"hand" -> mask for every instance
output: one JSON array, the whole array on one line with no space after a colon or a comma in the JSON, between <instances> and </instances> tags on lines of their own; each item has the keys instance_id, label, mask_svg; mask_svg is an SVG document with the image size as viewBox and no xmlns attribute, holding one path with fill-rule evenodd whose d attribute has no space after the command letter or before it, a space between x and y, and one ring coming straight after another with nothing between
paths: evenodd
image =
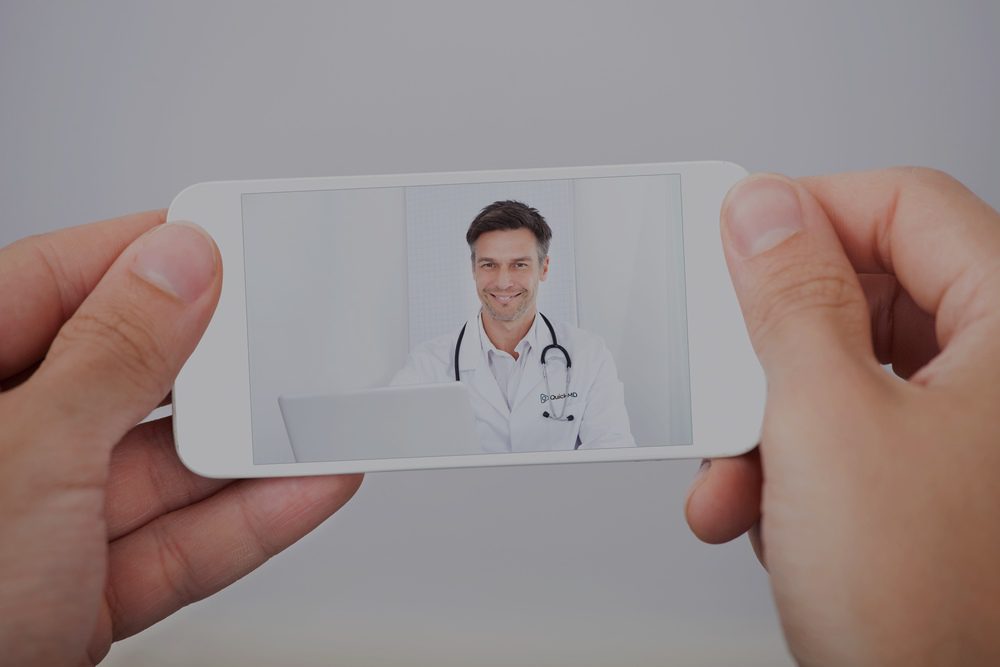
<instances>
[{"instance_id":1,"label":"hand","mask_svg":"<svg viewBox=\"0 0 1000 667\"><path fill-rule=\"evenodd\" d=\"M790 180L774 176L753 176L732 189L722 209L722 235L730 271L752 341L767 376L768 395L758 455L714 461L699 474L685 508L690 526L701 539L715 543L734 538L759 521L757 552L769 571L776 603L792 653L803 664L1000 664L1000 360L1000 215L953 179L930 169L895 170ZM878 363L889 363L906 382L885 372Z\"/></svg>"},{"instance_id":2,"label":"hand","mask_svg":"<svg viewBox=\"0 0 1000 667\"><path fill-rule=\"evenodd\" d=\"M192 225L164 224L164 212L136 215L25 239L0 251L0 378L5 378L0 396L0 654L5 665L90 665L105 657L112 641L132 635L186 605L222 589L301 537L343 505L358 488L361 476L233 481L200 478L186 470L175 455L170 419L135 425L166 397L176 375L206 328L221 291L221 256L207 235Z\"/></svg>"}]
</instances>

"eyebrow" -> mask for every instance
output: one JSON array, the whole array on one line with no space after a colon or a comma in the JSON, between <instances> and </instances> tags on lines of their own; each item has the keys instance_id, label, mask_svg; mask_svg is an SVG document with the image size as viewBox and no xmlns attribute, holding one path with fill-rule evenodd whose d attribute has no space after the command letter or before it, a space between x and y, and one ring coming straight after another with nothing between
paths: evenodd
<instances>
[{"instance_id":1,"label":"eyebrow","mask_svg":"<svg viewBox=\"0 0 1000 667\"><path fill-rule=\"evenodd\" d=\"M486 257L482 257L477 259L477 263L490 262L496 263L499 261L492 258ZM529 256L523 256L525 257L520 257L509 260L511 262L523 262L528 261L532 258Z\"/></svg>"}]
</instances>

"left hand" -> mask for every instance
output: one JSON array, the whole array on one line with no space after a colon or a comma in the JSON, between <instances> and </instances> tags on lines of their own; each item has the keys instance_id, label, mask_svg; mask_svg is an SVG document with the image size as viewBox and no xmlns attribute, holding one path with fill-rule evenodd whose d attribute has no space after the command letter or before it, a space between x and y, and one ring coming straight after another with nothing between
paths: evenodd
<instances>
[{"instance_id":1,"label":"left hand","mask_svg":"<svg viewBox=\"0 0 1000 667\"><path fill-rule=\"evenodd\" d=\"M135 425L167 396L175 377L207 326L222 288L221 257L208 235L189 225L162 225L166 213L160 210L25 239L0 251L0 514L0 662L19 665L92 665L106 656L112 642L140 631L186 605L221 590L306 534L343 505L359 487L361 475L233 481L202 478L188 471L176 457L170 418Z\"/></svg>"}]
</instances>

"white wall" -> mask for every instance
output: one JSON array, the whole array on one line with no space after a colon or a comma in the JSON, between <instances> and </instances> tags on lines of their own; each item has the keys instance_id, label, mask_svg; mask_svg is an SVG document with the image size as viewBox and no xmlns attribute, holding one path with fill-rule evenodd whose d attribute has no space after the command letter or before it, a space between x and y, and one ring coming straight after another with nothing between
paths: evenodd
<instances>
[{"instance_id":1,"label":"white wall","mask_svg":"<svg viewBox=\"0 0 1000 667\"><path fill-rule=\"evenodd\" d=\"M407 294L403 188L382 188L320 192L244 195L244 240L254 459L256 463L295 462L276 400L280 394L332 393L385 385L405 361L407 352Z\"/></svg>"},{"instance_id":2,"label":"white wall","mask_svg":"<svg viewBox=\"0 0 1000 667\"><path fill-rule=\"evenodd\" d=\"M623 384L633 435L639 445L691 443L691 418L684 273L683 226L700 221L681 221L680 178L675 176L578 179L575 190L577 218L577 278L580 297L580 327L599 333L609 346Z\"/></svg>"}]
</instances>

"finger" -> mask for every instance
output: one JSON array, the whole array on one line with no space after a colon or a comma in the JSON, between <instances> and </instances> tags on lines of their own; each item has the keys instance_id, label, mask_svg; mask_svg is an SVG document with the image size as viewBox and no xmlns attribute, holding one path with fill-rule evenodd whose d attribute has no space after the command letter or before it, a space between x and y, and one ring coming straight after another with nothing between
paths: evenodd
<instances>
[{"instance_id":1,"label":"finger","mask_svg":"<svg viewBox=\"0 0 1000 667\"><path fill-rule=\"evenodd\" d=\"M114 261L131 242L150 229L165 221L166 211L161 210L130 215L115 219L73 227L52 233L25 238L0 250L0 337L0 378L7 378L33 365L42 358L60 328L93 289Z\"/></svg>"},{"instance_id":2,"label":"finger","mask_svg":"<svg viewBox=\"0 0 1000 667\"><path fill-rule=\"evenodd\" d=\"M172 391L167 393L167 394L159 403L156 407L161 407L172 404Z\"/></svg>"},{"instance_id":3,"label":"finger","mask_svg":"<svg viewBox=\"0 0 1000 667\"><path fill-rule=\"evenodd\" d=\"M112 452L105 502L105 513L109 542L137 529L159 516L203 500L229 484L231 480L204 478L189 471L180 461L176 453L171 418L165 418L135 426Z\"/></svg>"},{"instance_id":4,"label":"finger","mask_svg":"<svg viewBox=\"0 0 1000 667\"><path fill-rule=\"evenodd\" d=\"M891 364L896 374L903 378L909 378L933 359L940 351L936 339L934 318L919 307L892 274L859 274L859 279L868 303L872 328L872 338L876 356L880 364Z\"/></svg>"},{"instance_id":5,"label":"finger","mask_svg":"<svg viewBox=\"0 0 1000 667\"><path fill-rule=\"evenodd\" d=\"M704 463L690 489L685 507L687 521L693 533L704 542L715 544L727 542L747 532L760 518L762 476L758 450L737 457L708 460Z\"/></svg>"},{"instance_id":6,"label":"finger","mask_svg":"<svg viewBox=\"0 0 1000 667\"><path fill-rule=\"evenodd\" d=\"M28 367L3 380L0 380L0 391L8 391L22 384L34 374L35 370L40 366L40 362L36 362Z\"/></svg>"},{"instance_id":7,"label":"finger","mask_svg":"<svg viewBox=\"0 0 1000 667\"><path fill-rule=\"evenodd\" d=\"M978 341L996 341L996 323L1000 313L994 296L1000 292L1000 215L956 180L943 173L927 169L912 168L805 178L798 181L816 198L833 225L854 267L860 272L882 272L894 274L919 308L936 319L936 339L944 350L958 333L966 330ZM1000 361L999 354L984 354L983 346L950 352L965 356L953 363L946 353L934 362L981 370L994 377ZM982 322L987 321L994 335L979 331Z\"/></svg>"},{"instance_id":8,"label":"finger","mask_svg":"<svg viewBox=\"0 0 1000 667\"><path fill-rule=\"evenodd\" d=\"M878 368L872 348L868 307L856 274L822 208L804 187L780 176L757 175L740 182L728 194L722 209L722 235L726 258L750 337L768 378L769 389L802 391L802 377L839 377L845 369Z\"/></svg>"},{"instance_id":9,"label":"finger","mask_svg":"<svg viewBox=\"0 0 1000 667\"><path fill-rule=\"evenodd\" d=\"M153 409L168 392L177 373L194 348L207 325L217 301L221 284L221 263L215 245L205 232L193 225L172 223L155 228L128 247L57 335L43 364L20 389L34 391L34 398L53 430L50 440L72 442L84 438L109 448Z\"/></svg>"},{"instance_id":10,"label":"finger","mask_svg":"<svg viewBox=\"0 0 1000 667\"><path fill-rule=\"evenodd\" d=\"M248 573L313 529L350 499L361 483L362 475L332 477L284 478L240 481L199 503L163 516L110 545L106 603L98 633L109 632L116 640L132 635L186 605L215 593Z\"/></svg>"},{"instance_id":11,"label":"finger","mask_svg":"<svg viewBox=\"0 0 1000 667\"><path fill-rule=\"evenodd\" d=\"M758 560L765 570L768 570L764 545L762 526L761 522L757 521L748 531L748 537L754 552Z\"/></svg>"},{"instance_id":12,"label":"finger","mask_svg":"<svg viewBox=\"0 0 1000 667\"><path fill-rule=\"evenodd\" d=\"M4 380L0 380L0 392L11 390L27 381L31 377L41 364L41 362L36 362L29 367L11 376ZM172 392L168 392L166 396L161 400L157 407L162 407L172 403Z\"/></svg>"}]
</instances>

